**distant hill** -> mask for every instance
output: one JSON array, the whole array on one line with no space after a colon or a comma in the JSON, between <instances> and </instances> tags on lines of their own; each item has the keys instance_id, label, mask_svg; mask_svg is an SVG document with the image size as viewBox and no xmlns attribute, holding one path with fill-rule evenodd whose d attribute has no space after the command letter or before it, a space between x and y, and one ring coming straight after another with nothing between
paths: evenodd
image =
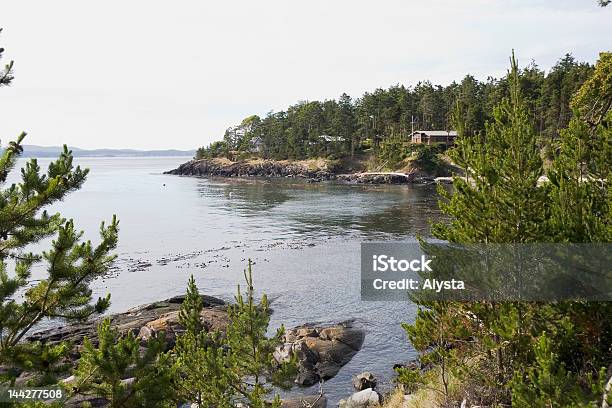
<instances>
[{"instance_id":1,"label":"distant hill","mask_svg":"<svg viewBox=\"0 0 612 408\"><path fill-rule=\"evenodd\" d=\"M160 150L146 150L124 149L84 149L68 146L75 157L174 157L178 156L183 157L187 156L192 157L195 155L195 150L178 150L174 149ZM23 145L24 151L21 157L58 157L63 147L53 146Z\"/></svg>"}]
</instances>

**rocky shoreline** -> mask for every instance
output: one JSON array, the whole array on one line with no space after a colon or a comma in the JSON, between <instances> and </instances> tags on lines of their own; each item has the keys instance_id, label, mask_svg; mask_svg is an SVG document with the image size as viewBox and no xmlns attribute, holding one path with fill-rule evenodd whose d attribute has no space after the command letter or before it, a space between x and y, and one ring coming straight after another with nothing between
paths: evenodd
<instances>
[{"instance_id":1,"label":"rocky shoreline","mask_svg":"<svg viewBox=\"0 0 612 408\"><path fill-rule=\"evenodd\" d=\"M333 168L322 168L305 166L300 162L265 160L229 162L216 159L200 159L190 161L182 164L177 168L163 173L172 175L193 176L242 177L289 178L300 178L305 179L309 182L335 181L356 184L416 184L445 183L449 181L449 177L433 177L419 171L414 171L409 173L393 172L360 172L345 174Z\"/></svg>"},{"instance_id":2,"label":"rocky shoreline","mask_svg":"<svg viewBox=\"0 0 612 408\"><path fill-rule=\"evenodd\" d=\"M348 363L361 348L365 337L365 331L353 325L351 321L328 325L305 324L285 331L281 344L274 353L275 360L279 363L285 361L295 354L298 361L295 383L300 386L307 387L333 378L344 365ZM134 307L125 312L107 316L111 321L111 325L122 334L133 333L144 347L149 339L159 333L164 334L167 349L173 348L177 338L184 330L179 321L178 314L185 296L176 296L165 300ZM36 332L28 337L26 341L53 344L65 342L73 345L74 352L70 355L68 363L74 366L79 357L79 353L85 337L97 344L97 327L103 318L99 318L76 324L56 327ZM223 300L210 296L202 295L203 309L200 316L205 328L212 330L224 331L228 324L227 304ZM304 396L284 401L283 408L302 407L303 402L311 403L311 406L323 407L327 406L327 398L322 394L317 396ZM65 407L76 407L87 401L95 407L105 407L107 402L97 397L91 398L78 394L65 402ZM26 384L32 374L25 371L20 373L15 385ZM69 384L75 379L71 376L63 379L64 383ZM129 383L131 379L121 379Z\"/></svg>"}]
</instances>

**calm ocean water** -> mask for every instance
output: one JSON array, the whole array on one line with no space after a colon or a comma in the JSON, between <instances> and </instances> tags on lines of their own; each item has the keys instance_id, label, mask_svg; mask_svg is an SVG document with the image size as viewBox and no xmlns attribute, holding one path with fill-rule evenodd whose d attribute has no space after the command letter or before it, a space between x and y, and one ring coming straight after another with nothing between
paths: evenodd
<instances>
[{"instance_id":1,"label":"calm ocean water","mask_svg":"<svg viewBox=\"0 0 612 408\"><path fill-rule=\"evenodd\" d=\"M120 219L119 261L114 275L95 283L96 296L110 292L112 296L111 312L119 312L133 306L183 293L190 273L194 275L202 292L231 301L248 258L253 259L256 289L269 295L273 308L272 325L290 327L307 322L327 323L352 319L367 331L363 349L324 388L332 404L351 394L351 376L368 369L384 381L391 380L393 364L415 358L414 353L399 323L413 321L416 307L408 302L365 302L360 300L360 243L367 240L384 241L414 240L415 235L429 236L428 220L440 218L436 203L435 186L363 186L326 183L312 184L290 179L211 179L162 175L163 171L174 168L189 158L75 158L76 164L90 168L91 172L83 188L52 208L67 218L74 218L77 226L85 231L87 238L96 241L100 221L109 219L115 213ZM41 159L38 163L45 169L49 160ZM12 181L19 173L14 171Z\"/></svg>"}]
</instances>

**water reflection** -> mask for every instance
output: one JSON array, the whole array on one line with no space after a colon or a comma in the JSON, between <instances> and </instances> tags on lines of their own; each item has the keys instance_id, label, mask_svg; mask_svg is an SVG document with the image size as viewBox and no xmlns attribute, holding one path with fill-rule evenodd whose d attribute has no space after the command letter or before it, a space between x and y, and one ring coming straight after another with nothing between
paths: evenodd
<instances>
[{"instance_id":1,"label":"water reflection","mask_svg":"<svg viewBox=\"0 0 612 408\"><path fill-rule=\"evenodd\" d=\"M266 180L232 179L227 179L223 181L207 180L202 180L197 187L199 194L206 199L212 199L211 204L220 209L232 212L236 212L240 215L250 216L260 212L264 212L283 204L291 198L285 189L280 189Z\"/></svg>"},{"instance_id":2,"label":"water reflection","mask_svg":"<svg viewBox=\"0 0 612 408\"><path fill-rule=\"evenodd\" d=\"M336 236L359 237L370 239L396 237L419 234L424 235L429 234L429 219L439 219L441 216L436 204L437 196L434 186L383 186L352 185L333 183L324 183L310 184L302 180L284 179L201 179L196 189L210 210L223 214L238 216L255 228L274 229L277 234L290 235L296 238L310 238Z\"/></svg>"}]
</instances>

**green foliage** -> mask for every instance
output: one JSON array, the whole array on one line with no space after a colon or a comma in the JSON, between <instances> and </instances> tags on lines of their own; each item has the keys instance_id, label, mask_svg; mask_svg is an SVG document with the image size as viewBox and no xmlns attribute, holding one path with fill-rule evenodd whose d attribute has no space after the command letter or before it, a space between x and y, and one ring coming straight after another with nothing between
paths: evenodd
<instances>
[{"instance_id":1,"label":"green foliage","mask_svg":"<svg viewBox=\"0 0 612 408\"><path fill-rule=\"evenodd\" d=\"M521 93L518 66L513 58L511 71L508 78L510 96L504 99L494 110L494 119L487 123L485 133L459 138L456 149L451 150L449 154L455 163L464 170L466 178L455 178L453 194L441 188L440 193L447 200L441 204L442 211L453 215L452 223L435 225L433 230L438 238L454 242L468 243L481 242L529 242L541 237L546 208L541 205L546 193L546 186L538 186L538 180L544 174L536 136Z\"/></svg>"},{"instance_id":2,"label":"green foliage","mask_svg":"<svg viewBox=\"0 0 612 408\"><path fill-rule=\"evenodd\" d=\"M434 365L440 367L440 376L444 392L448 398L449 376L460 368L460 358L452 347L457 341L469 341L469 333L468 329L470 322L458 314L454 313L447 303L438 302L433 310L421 309L417 310L417 318L414 325L404 324L402 326L408 335L409 340L417 350L428 350L422 357L420 363L424 366ZM426 377L418 370L403 368L398 370L398 376L397 381L407 386L409 390L413 390L428 383Z\"/></svg>"},{"instance_id":3,"label":"green foliage","mask_svg":"<svg viewBox=\"0 0 612 408\"><path fill-rule=\"evenodd\" d=\"M229 153L229 149L225 141L215 141L205 148L203 147L199 148L196 152L196 159L210 158L217 157L226 157Z\"/></svg>"},{"instance_id":4,"label":"green foliage","mask_svg":"<svg viewBox=\"0 0 612 408\"><path fill-rule=\"evenodd\" d=\"M605 369L601 370L599 374L600 382L593 382L589 372L585 382L576 374L567 370L553 349L553 343L544 332L536 341L533 346L534 364L528 367L525 373L515 372L515 376L510 384L512 391L512 406L528 408L537 407L545 408L550 407L592 407L592 399L604 394L604 381L606 377Z\"/></svg>"},{"instance_id":5,"label":"green foliage","mask_svg":"<svg viewBox=\"0 0 612 408\"><path fill-rule=\"evenodd\" d=\"M459 105L455 119L460 136L456 148L449 152L454 161L464 169L465 177L455 177L453 192L442 191L441 209L451 218L448 222L434 225L436 238L459 243L590 242L610 242L612 232L610 195L608 189L612 159L610 144L612 137L609 125L610 111L605 112L603 120L595 124L583 117L583 113L592 111L588 104L598 105L602 99L583 96L602 94L588 81L573 102L576 114L567 128L560 132L559 144L548 176L550 183L542 182L541 177L545 173L539 152L538 135L534 128L529 105L525 100L522 76L513 57L511 70L506 80L509 96L501 100L483 133L465 134L464 110ZM479 400L470 402L490 405L511 403L515 406L590 406L599 402L606 369L612 360L610 345L612 341L612 305L608 302L559 302L553 303L505 302L459 302L420 301L421 308L414 324L404 326L415 348L423 353L423 358L439 368L443 365L461 381L466 395L478 396ZM606 78L611 67L604 61L595 68L599 77ZM403 374L400 379L415 382L414 375Z\"/></svg>"},{"instance_id":6,"label":"green foliage","mask_svg":"<svg viewBox=\"0 0 612 408\"><path fill-rule=\"evenodd\" d=\"M0 71L0 87L10 85L10 84L14 78L13 75L13 61L11 61L1 70ZM2 59L4 51L4 50L5 49L0 47L0 60ZM0 28L0 33L2 32L2 28Z\"/></svg>"},{"instance_id":7,"label":"green foliage","mask_svg":"<svg viewBox=\"0 0 612 408\"><path fill-rule=\"evenodd\" d=\"M100 298L92 305L91 281L104 275L115 258L111 253L117 245L118 222L114 216L108 227L103 222L100 228L101 242L97 245L82 240L82 232L77 231L72 220L65 221L59 214L48 214L44 208L62 200L70 193L81 188L89 171L73 165L73 156L66 146L58 159L50 163L46 172L42 172L36 159L29 160L21 170L21 180L9 186L4 186L23 149L21 144L27 134L23 133L15 141L10 142L0 155L0 215L0 360L7 365L36 370L42 374L41 382L52 380L60 358L66 351L62 346L56 348L22 342L33 327L44 319L63 319L69 322L86 319L93 314L103 312L108 307L110 296ZM24 252L26 247L54 235L50 250L37 254ZM47 272L35 281L31 281L32 266L45 263ZM1 85L8 85L12 79L10 63L0 77Z\"/></svg>"},{"instance_id":8,"label":"green foliage","mask_svg":"<svg viewBox=\"0 0 612 408\"><path fill-rule=\"evenodd\" d=\"M54 345L35 343L20 343L12 348L4 354L3 359L4 363L13 368L0 381L5 381L10 383L14 382L17 372L21 370L24 370L33 375L25 383L29 386L40 386L56 384L61 375L69 371L70 367L68 354L71 352L70 348L66 343L61 343Z\"/></svg>"},{"instance_id":9,"label":"green foliage","mask_svg":"<svg viewBox=\"0 0 612 408\"><path fill-rule=\"evenodd\" d=\"M447 163L439 156L446 150L446 145L442 143L441 144L425 145L421 144L413 145L413 151L417 154L413 162L417 167L419 169L435 176L445 176L450 174Z\"/></svg>"},{"instance_id":10,"label":"green foliage","mask_svg":"<svg viewBox=\"0 0 612 408\"><path fill-rule=\"evenodd\" d=\"M381 169L395 169L408 163L405 162L407 158L412 157L411 163L417 169L435 176L444 176L449 174L448 164L439 156L446 150L446 145L442 143L429 145L421 144L411 144L397 137L392 137L381 142L376 150L376 156Z\"/></svg>"},{"instance_id":11,"label":"green foliage","mask_svg":"<svg viewBox=\"0 0 612 408\"><path fill-rule=\"evenodd\" d=\"M395 168L408 156L409 152L405 142L400 138L395 137L387 139L380 143L376 155L379 162L383 168L388 168L392 169Z\"/></svg>"},{"instance_id":12,"label":"green foliage","mask_svg":"<svg viewBox=\"0 0 612 408\"><path fill-rule=\"evenodd\" d=\"M178 398L183 401L190 401L204 408L214 402L218 402L220 407L230 404L233 391L227 378L223 375L225 350L220 346L222 333L205 331L200 316L203 306L202 300L195 283L193 276L191 276L188 283L187 292L179 313L179 321L186 331L178 337L173 352L173 385L177 392Z\"/></svg>"},{"instance_id":13,"label":"green foliage","mask_svg":"<svg viewBox=\"0 0 612 408\"><path fill-rule=\"evenodd\" d=\"M369 139L367 139L360 141L359 145L359 149L362 150L368 150L372 148L373 147L372 140L368 138Z\"/></svg>"},{"instance_id":14,"label":"green foliage","mask_svg":"<svg viewBox=\"0 0 612 408\"><path fill-rule=\"evenodd\" d=\"M489 78L485 81L479 81L469 74L459 82L453 82L445 87L425 81L410 87L399 85L366 93L356 100L345 94L334 100L300 102L288 107L285 111L271 112L263 118L253 115L246 118L238 125L228 128L223 138L223 145L214 145L199 149L198 157L227 157L230 151L249 152L252 148L251 142L255 137L262 141L263 146L259 154L265 158L280 159L301 159L332 156L338 158L353 155L359 148L380 147L382 163L388 160L399 164L405 152L398 140L407 140L411 130L433 130L450 129L454 109L459 102L462 112L463 134L471 137L484 131L486 122L493 120L495 108L510 92L508 78ZM592 73L593 68L590 64L578 62L568 53L546 74L534 62L520 70L520 85L523 95L522 99L531 125L535 130L539 147L553 150L561 128L567 126L573 114L569 104L572 96ZM321 135L343 138L343 142L326 142ZM398 152L391 152L393 147L400 148Z\"/></svg>"},{"instance_id":15,"label":"green foliage","mask_svg":"<svg viewBox=\"0 0 612 408\"><path fill-rule=\"evenodd\" d=\"M203 331L204 327L201 320L200 315L203 308L203 302L196 285L193 275L191 275L188 283L186 295L179 312L179 322L185 329L189 333L199 334Z\"/></svg>"},{"instance_id":16,"label":"green foliage","mask_svg":"<svg viewBox=\"0 0 612 408\"><path fill-rule=\"evenodd\" d=\"M588 122L591 126L595 126L601 123L612 106L612 52L601 52L595 71L584 84L574 98L572 102L572 107L577 110L581 117Z\"/></svg>"},{"instance_id":17,"label":"green foliage","mask_svg":"<svg viewBox=\"0 0 612 408\"><path fill-rule=\"evenodd\" d=\"M577 63L571 55L567 54L564 58L560 59L544 79L535 104L532 109L536 118L535 128L541 132L541 138L548 141L556 140L559 136L559 131L567 126L570 120L573 116L573 112L570 106L570 102L573 96L581 87L585 80L591 76L593 72L593 67L589 64L581 63Z\"/></svg>"},{"instance_id":18,"label":"green foliage","mask_svg":"<svg viewBox=\"0 0 612 408\"><path fill-rule=\"evenodd\" d=\"M19 343L32 327L44 318L61 318L69 320L83 320L95 313L101 313L108 307L110 297L99 298L95 305L90 304L91 292L89 285L93 280L105 274L115 257L108 253L116 247L118 223L114 216L108 228L103 222L100 229L101 243L94 247L90 241L81 242L82 233L76 231L72 220L64 222L58 214L50 216L44 212L37 218L37 212L40 208L60 199L71 190L80 187L86 173L77 168L73 173L71 162L73 157L66 149L59 160L50 165L47 175L39 175L36 161L32 160L22 172L23 182L2 192L0 199L0 223L4 239L0 241L0 325L2 333L0 352L7 350ZM16 293L27 286L32 265L44 259L48 265L47 276L25 290L24 301L18 302L15 298ZM58 237L52 242L52 248L41 255L17 253L19 249L56 232ZM17 259L14 277L8 274L6 261L9 257Z\"/></svg>"},{"instance_id":19,"label":"green foliage","mask_svg":"<svg viewBox=\"0 0 612 408\"><path fill-rule=\"evenodd\" d=\"M201 407L234 407L237 402L241 401L254 408L280 407L280 399L276 395L272 403L268 402L267 397L270 392L269 384L283 385L294 371L295 361L284 363L279 367L273 358L273 352L280 343L283 332L282 328L271 338L267 338L270 312L265 294L259 303L255 302L250 260L248 268L245 272L246 290L243 294L239 285L235 303L228 306L229 324L225 333L207 330L201 322L202 301L192 276L189 282L186 296L179 315L181 324L187 329L178 339L173 352L175 362L173 367L175 388L180 401L190 401Z\"/></svg>"},{"instance_id":20,"label":"green foliage","mask_svg":"<svg viewBox=\"0 0 612 408\"><path fill-rule=\"evenodd\" d=\"M425 386L429 383L426 377L420 370L409 368L400 367L395 369L396 375L396 381L404 386L404 390L411 394L421 387Z\"/></svg>"},{"instance_id":21,"label":"green foliage","mask_svg":"<svg viewBox=\"0 0 612 408\"><path fill-rule=\"evenodd\" d=\"M149 340L145 348L141 351L140 341L130 332L121 338L116 329L111 328L111 323L109 319L105 319L98 328L98 346L94 345L89 339L85 339L76 374L76 383L73 389L73 393L107 398L112 408L125 407L163 407L172 396L171 380L168 359L163 353L165 343L163 333Z\"/></svg>"},{"instance_id":22,"label":"green foliage","mask_svg":"<svg viewBox=\"0 0 612 408\"><path fill-rule=\"evenodd\" d=\"M608 190L608 181L612 176L612 128L608 125L599 124L591 127L584 121L574 118L567 129L561 132L561 146L548 176L551 181L551 212L548 224L555 241L564 242L612 242L612 198Z\"/></svg>"}]
</instances>

